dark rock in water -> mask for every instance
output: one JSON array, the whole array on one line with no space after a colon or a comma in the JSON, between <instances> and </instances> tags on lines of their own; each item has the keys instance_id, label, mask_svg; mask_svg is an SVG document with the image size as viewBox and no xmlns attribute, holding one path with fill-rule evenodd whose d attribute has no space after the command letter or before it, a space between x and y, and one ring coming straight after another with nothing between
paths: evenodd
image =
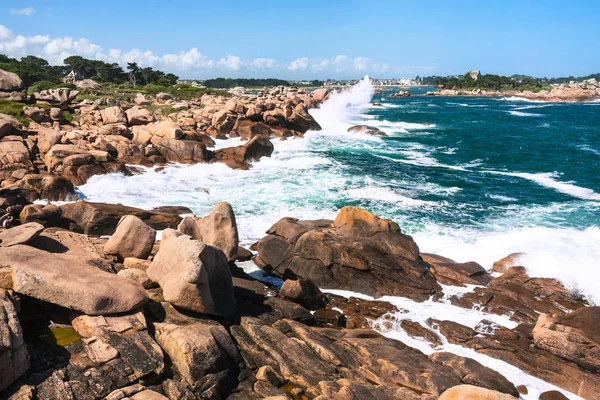
<instances>
[{"instance_id":1,"label":"dark rock in water","mask_svg":"<svg viewBox=\"0 0 600 400\"><path fill-rule=\"evenodd\" d=\"M401 326L404 331L409 335L413 337L419 338L423 338L430 342L434 346L439 346L443 343L435 332L423 326L420 323L405 319L401 321Z\"/></svg>"},{"instance_id":2,"label":"dark rock in water","mask_svg":"<svg viewBox=\"0 0 600 400\"><path fill-rule=\"evenodd\" d=\"M331 325L335 327L343 327L344 325L345 319L342 313L336 310L323 308L319 308L321 309L316 310L313 315L316 321L322 324L327 324Z\"/></svg>"},{"instance_id":3,"label":"dark rock in water","mask_svg":"<svg viewBox=\"0 0 600 400\"><path fill-rule=\"evenodd\" d=\"M65 204L60 207L62 213L62 217L73 222L80 228L83 233L90 235L110 235L114 233L121 218L126 215L134 215L156 230L163 230L166 228L176 228L182 219L179 215L179 208L173 211L163 208L159 211L150 211L116 204L96 203L81 201L75 203Z\"/></svg>"},{"instance_id":4,"label":"dark rock in water","mask_svg":"<svg viewBox=\"0 0 600 400\"><path fill-rule=\"evenodd\" d=\"M368 135L377 136L387 136L387 134L379 129L375 127L364 125L358 125L348 128L348 132L353 133L363 133Z\"/></svg>"},{"instance_id":5,"label":"dark rock in water","mask_svg":"<svg viewBox=\"0 0 600 400\"><path fill-rule=\"evenodd\" d=\"M242 146L231 147L215 150L214 155L217 161L226 163L230 167L236 169L242 169L246 170L251 167L250 162L259 160L263 157L270 157L274 150L274 146L269 139L261 135L256 135Z\"/></svg>"},{"instance_id":6,"label":"dark rock in water","mask_svg":"<svg viewBox=\"0 0 600 400\"><path fill-rule=\"evenodd\" d=\"M537 320L539 313L555 314L564 315L566 310L573 311L586 305L582 300L578 299L557 280L545 278L529 278L524 267L512 267L502 275L490 281L485 288L477 288L472 292L468 293L461 297L454 297L450 299L452 304L467 308L471 308L475 305L481 306L481 311L502 315L510 315L512 320L533 325Z\"/></svg>"},{"instance_id":7,"label":"dark rock in water","mask_svg":"<svg viewBox=\"0 0 600 400\"><path fill-rule=\"evenodd\" d=\"M431 272L435 276L439 283L447 285L456 285L463 286L464 284L485 285L494 278L481 266L475 262L458 263L448 258L432 254L421 253L423 260L429 264Z\"/></svg>"},{"instance_id":8,"label":"dark rock in water","mask_svg":"<svg viewBox=\"0 0 600 400\"><path fill-rule=\"evenodd\" d=\"M340 309L343 313L347 320L346 325L347 328L370 328L368 320L374 320L379 318L388 313L393 314L400 311L397 307L388 302L367 300L351 297L347 298L331 294L328 294L329 303L328 307L334 307Z\"/></svg>"},{"instance_id":9,"label":"dark rock in water","mask_svg":"<svg viewBox=\"0 0 600 400\"><path fill-rule=\"evenodd\" d=\"M283 277L295 277L312 280L320 288L351 290L373 296L393 295L407 297L420 301L426 300L441 289L420 256L418 248L410 236L402 234L397 224L355 207L344 207L334 221L321 220L315 221L301 221L291 218L283 218L268 230L269 235L257 243L258 255L255 259L256 264Z\"/></svg>"},{"instance_id":10,"label":"dark rock in water","mask_svg":"<svg viewBox=\"0 0 600 400\"><path fill-rule=\"evenodd\" d=\"M522 324L512 330L498 326L486 333L481 330L476 331L455 322L430 320L429 322L451 343L474 349L478 352L504 361L518 368L531 375L571 392L576 393L585 398L594 398L595 394L600 393L600 378L597 373L586 369L574 363L567 362L562 358L535 346L532 337L532 326Z\"/></svg>"}]
</instances>

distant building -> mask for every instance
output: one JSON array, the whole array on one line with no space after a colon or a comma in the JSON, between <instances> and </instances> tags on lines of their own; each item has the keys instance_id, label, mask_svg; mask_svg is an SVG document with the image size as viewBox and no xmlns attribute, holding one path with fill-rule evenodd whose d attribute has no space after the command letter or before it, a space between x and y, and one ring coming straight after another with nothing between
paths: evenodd
<instances>
[{"instance_id":1,"label":"distant building","mask_svg":"<svg viewBox=\"0 0 600 400\"><path fill-rule=\"evenodd\" d=\"M468 74L472 79L476 81L481 75L480 71L469 71Z\"/></svg>"},{"instance_id":2,"label":"distant building","mask_svg":"<svg viewBox=\"0 0 600 400\"><path fill-rule=\"evenodd\" d=\"M74 83L83 79L83 77L78 73L73 70L63 78L63 82L66 83L74 84Z\"/></svg>"}]
</instances>

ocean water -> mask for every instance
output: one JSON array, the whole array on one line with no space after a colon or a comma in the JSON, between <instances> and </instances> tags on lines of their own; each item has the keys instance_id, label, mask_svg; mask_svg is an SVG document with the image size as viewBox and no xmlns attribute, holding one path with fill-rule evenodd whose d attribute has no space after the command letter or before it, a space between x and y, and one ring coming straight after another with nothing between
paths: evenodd
<instances>
[{"instance_id":1,"label":"ocean water","mask_svg":"<svg viewBox=\"0 0 600 400\"><path fill-rule=\"evenodd\" d=\"M291 216L303 219L334 218L340 208L346 205L359 206L396 221L405 233L412 235L422 251L441 254L460 262L473 260L490 269L493 262L513 252L526 252L523 262L533 276L560 278L568 287L583 293L593 302L600 303L600 103L539 103L516 98L421 97L391 98L372 97L374 89L366 78L354 88L332 97L318 109L310 110L324 130L307 133L304 139L274 140L275 152L271 158L264 158L248 171L232 170L221 164L168 167L160 171L149 169L143 174L130 177L114 174L94 177L79 189L86 200L119 203L140 207L167 205L187 205L198 215L208 214L215 203L224 200L231 203L236 213L242 244L248 245L263 237L267 229L281 217ZM376 126L389 135L382 138L346 132L355 123ZM218 142L219 147L241 144L239 140L231 139ZM371 101L383 104L374 107Z\"/></svg>"}]
</instances>

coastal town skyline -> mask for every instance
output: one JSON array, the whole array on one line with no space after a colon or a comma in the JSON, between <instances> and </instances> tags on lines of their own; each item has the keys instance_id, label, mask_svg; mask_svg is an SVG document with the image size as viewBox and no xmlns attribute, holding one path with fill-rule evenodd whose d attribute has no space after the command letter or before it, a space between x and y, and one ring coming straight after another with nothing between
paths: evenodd
<instances>
[{"instance_id":1,"label":"coastal town skyline","mask_svg":"<svg viewBox=\"0 0 600 400\"><path fill-rule=\"evenodd\" d=\"M501 75L523 74L538 77L583 76L597 72L600 61L600 45L597 40L598 27L594 17L600 10L600 4L585 1L574 4L559 1L522 3L511 1L500 4L464 2L379 2L375 5L363 1L314 3L301 8L283 6L269 1L258 8L236 0L226 5L195 3L181 0L165 4L151 0L143 7L111 1L98 5L67 1L49 5L39 0L27 2L11 2L0 7L0 53L16 58L33 55L47 59L52 65L60 65L65 58L74 55L122 65L132 62L174 73L185 79L204 79L218 77L271 77L295 80L310 79L356 79L368 74L382 79L437 75L456 75L475 68ZM401 10L402 17L384 10ZM158 18L158 22L144 23Z\"/></svg>"}]
</instances>

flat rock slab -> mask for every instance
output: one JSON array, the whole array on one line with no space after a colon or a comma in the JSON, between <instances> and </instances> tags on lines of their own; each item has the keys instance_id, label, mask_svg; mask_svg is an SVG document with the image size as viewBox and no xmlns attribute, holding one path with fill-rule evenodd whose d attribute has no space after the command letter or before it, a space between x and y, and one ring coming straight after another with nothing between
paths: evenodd
<instances>
[{"instance_id":1,"label":"flat rock slab","mask_svg":"<svg viewBox=\"0 0 600 400\"><path fill-rule=\"evenodd\" d=\"M102 315L126 312L136 309L145 303L148 299L143 287L135 281L112 274L86 264L77 257L61 254L51 253L24 245L16 245L8 248L0 247L0 287L7 289L71 309L77 310L89 315Z\"/></svg>"},{"instance_id":2,"label":"flat rock slab","mask_svg":"<svg viewBox=\"0 0 600 400\"><path fill-rule=\"evenodd\" d=\"M22 225L17 226L13 228L0 232L0 247L8 247L20 244L25 244L38 236L43 230L44 226L38 223L34 222L30 222Z\"/></svg>"}]
</instances>

